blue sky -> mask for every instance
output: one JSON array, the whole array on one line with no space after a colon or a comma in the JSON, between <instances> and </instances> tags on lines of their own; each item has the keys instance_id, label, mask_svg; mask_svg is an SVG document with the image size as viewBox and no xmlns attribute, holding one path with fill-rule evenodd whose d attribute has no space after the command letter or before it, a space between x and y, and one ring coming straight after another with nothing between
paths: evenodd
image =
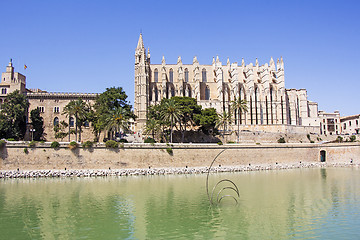
<instances>
[{"instance_id":1,"label":"blue sky","mask_svg":"<svg viewBox=\"0 0 360 240\"><path fill-rule=\"evenodd\" d=\"M1 72L5 71L5 67L12 57L16 70L27 75L27 88L37 88L54 92L89 92L102 93L107 87L122 86L133 104L134 92L134 53L141 30L143 34L145 47L150 47L151 63L160 63L163 54L167 63L175 63L180 54L184 63L191 63L195 54L201 64L211 64L212 57L217 55L224 64L228 56L231 62L240 62L244 57L246 65L258 58L260 65L269 62L271 56L275 59L283 56L285 64L285 83L287 88L307 89L309 100L318 102L320 110L331 112L339 109L342 116L360 113L360 108L357 102L360 85L360 1L309 1L305 0L269 1L262 0L254 1L84 1L77 0L46 1L0 1L1 11L0 64ZM24 63L29 67L26 71L23 67Z\"/></svg>"}]
</instances>

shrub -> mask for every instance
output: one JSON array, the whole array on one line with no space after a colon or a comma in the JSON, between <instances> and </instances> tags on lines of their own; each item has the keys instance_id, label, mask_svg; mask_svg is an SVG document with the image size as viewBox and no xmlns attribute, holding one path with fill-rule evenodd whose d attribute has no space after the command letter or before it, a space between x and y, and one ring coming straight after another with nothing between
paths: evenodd
<instances>
[{"instance_id":1,"label":"shrub","mask_svg":"<svg viewBox=\"0 0 360 240\"><path fill-rule=\"evenodd\" d=\"M29 152L27 147L25 147L23 151L24 151L25 154L28 154Z\"/></svg>"},{"instance_id":2,"label":"shrub","mask_svg":"<svg viewBox=\"0 0 360 240\"><path fill-rule=\"evenodd\" d=\"M73 142L70 142L68 147L72 150L76 149L78 146L78 145L75 141L71 141Z\"/></svg>"},{"instance_id":3,"label":"shrub","mask_svg":"<svg viewBox=\"0 0 360 240\"><path fill-rule=\"evenodd\" d=\"M310 143L314 143L314 141L312 140L310 140Z\"/></svg>"},{"instance_id":4,"label":"shrub","mask_svg":"<svg viewBox=\"0 0 360 240\"><path fill-rule=\"evenodd\" d=\"M82 146L84 148L92 148L93 146L93 142L89 141L87 141L83 143Z\"/></svg>"},{"instance_id":5,"label":"shrub","mask_svg":"<svg viewBox=\"0 0 360 240\"><path fill-rule=\"evenodd\" d=\"M128 143L128 140L123 138L118 141L121 143Z\"/></svg>"},{"instance_id":6,"label":"shrub","mask_svg":"<svg viewBox=\"0 0 360 240\"><path fill-rule=\"evenodd\" d=\"M285 138L284 137L280 137L278 140L278 143L286 143Z\"/></svg>"},{"instance_id":7,"label":"shrub","mask_svg":"<svg viewBox=\"0 0 360 240\"><path fill-rule=\"evenodd\" d=\"M233 141L229 141L226 143L230 144L234 144L235 142Z\"/></svg>"},{"instance_id":8,"label":"shrub","mask_svg":"<svg viewBox=\"0 0 360 240\"><path fill-rule=\"evenodd\" d=\"M60 146L59 142L55 141L51 143L51 148L52 148L56 149L60 147Z\"/></svg>"},{"instance_id":9,"label":"shrub","mask_svg":"<svg viewBox=\"0 0 360 240\"><path fill-rule=\"evenodd\" d=\"M6 141L4 140L0 140L0 149L4 148L6 145Z\"/></svg>"},{"instance_id":10,"label":"shrub","mask_svg":"<svg viewBox=\"0 0 360 240\"><path fill-rule=\"evenodd\" d=\"M145 139L144 142L145 143L156 143L155 139L154 139L150 137L149 137Z\"/></svg>"},{"instance_id":11,"label":"shrub","mask_svg":"<svg viewBox=\"0 0 360 240\"><path fill-rule=\"evenodd\" d=\"M119 144L119 143L113 140L107 140L105 144L107 148L118 148Z\"/></svg>"},{"instance_id":12,"label":"shrub","mask_svg":"<svg viewBox=\"0 0 360 240\"><path fill-rule=\"evenodd\" d=\"M42 144L46 142L43 140L41 140L40 143L42 143Z\"/></svg>"},{"instance_id":13,"label":"shrub","mask_svg":"<svg viewBox=\"0 0 360 240\"><path fill-rule=\"evenodd\" d=\"M223 145L222 141L220 141L216 143L219 145Z\"/></svg>"},{"instance_id":14,"label":"shrub","mask_svg":"<svg viewBox=\"0 0 360 240\"><path fill-rule=\"evenodd\" d=\"M124 143L120 143L119 147L122 149L124 148Z\"/></svg>"},{"instance_id":15,"label":"shrub","mask_svg":"<svg viewBox=\"0 0 360 240\"><path fill-rule=\"evenodd\" d=\"M168 147L170 148L166 148L166 150L169 155L173 155L173 151L172 148Z\"/></svg>"},{"instance_id":16,"label":"shrub","mask_svg":"<svg viewBox=\"0 0 360 240\"><path fill-rule=\"evenodd\" d=\"M31 141L30 143L29 141L28 147L31 147L32 148L36 146L36 141Z\"/></svg>"},{"instance_id":17,"label":"shrub","mask_svg":"<svg viewBox=\"0 0 360 240\"><path fill-rule=\"evenodd\" d=\"M309 141L311 141L310 134L307 134L307 137Z\"/></svg>"},{"instance_id":18,"label":"shrub","mask_svg":"<svg viewBox=\"0 0 360 240\"><path fill-rule=\"evenodd\" d=\"M349 139L350 139L350 142L354 142L356 140L356 136L355 135L351 135Z\"/></svg>"},{"instance_id":19,"label":"shrub","mask_svg":"<svg viewBox=\"0 0 360 240\"><path fill-rule=\"evenodd\" d=\"M15 141L15 139L13 138L9 138L6 140L11 141Z\"/></svg>"},{"instance_id":20,"label":"shrub","mask_svg":"<svg viewBox=\"0 0 360 240\"><path fill-rule=\"evenodd\" d=\"M337 142L341 142L339 143L343 142L343 137L340 136L339 135L335 141Z\"/></svg>"}]
</instances>

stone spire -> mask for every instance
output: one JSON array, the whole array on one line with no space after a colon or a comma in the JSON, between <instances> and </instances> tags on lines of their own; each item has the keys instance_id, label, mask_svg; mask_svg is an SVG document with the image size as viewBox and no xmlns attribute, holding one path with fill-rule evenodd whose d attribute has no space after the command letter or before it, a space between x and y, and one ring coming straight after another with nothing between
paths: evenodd
<instances>
[{"instance_id":1,"label":"stone spire","mask_svg":"<svg viewBox=\"0 0 360 240\"><path fill-rule=\"evenodd\" d=\"M216 64L215 63L215 58L213 57L212 61L212 65Z\"/></svg>"},{"instance_id":2,"label":"stone spire","mask_svg":"<svg viewBox=\"0 0 360 240\"><path fill-rule=\"evenodd\" d=\"M147 54L147 58L150 59L150 51L148 46Z\"/></svg>"},{"instance_id":3,"label":"stone spire","mask_svg":"<svg viewBox=\"0 0 360 240\"><path fill-rule=\"evenodd\" d=\"M256 67L260 67L259 66L258 58L256 58L256 62L255 63Z\"/></svg>"},{"instance_id":4,"label":"stone spire","mask_svg":"<svg viewBox=\"0 0 360 240\"><path fill-rule=\"evenodd\" d=\"M179 57L178 55L177 64L182 64L182 60L180 55Z\"/></svg>"},{"instance_id":5,"label":"stone spire","mask_svg":"<svg viewBox=\"0 0 360 240\"><path fill-rule=\"evenodd\" d=\"M198 63L197 57L195 55L193 59L193 64Z\"/></svg>"},{"instance_id":6,"label":"stone spire","mask_svg":"<svg viewBox=\"0 0 360 240\"><path fill-rule=\"evenodd\" d=\"M216 56L216 63L219 63L219 58L220 57Z\"/></svg>"},{"instance_id":7,"label":"stone spire","mask_svg":"<svg viewBox=\"0 0 360 240\"><path fill-rule=\"evenodd\" d=\"M230 66L230 62L228 57L227 60L227 65Z\"/></svg>"},{"instance_id":8,"label":"stone spire","mask_svg":"<svg viewBox=\"0 0 360 240\"><path fill-rule=\"evenodd\" d=\"M242 58L242 61L241 64L243 68L245 65L244 58Z\"/></svg>"},{"instance_id":9,"label":"stone spire","mask_svg":"<svg viewBox=\"0 0 360 240\"><path fill-rule=\"evenodd\" d=\"M275 63L272 57L271 56L270 63L270 68L271 70L275 70Z\"/></svg>"},{"instance_id":10,"label":"stone spire","mask_svg":"<svg viewBox=\"0 0 360 240\"><path fill-rule=\"evenodd\" d=\"M164 56L162 56L162 65L165 65L166 64Z\"/></svg>"},{"instance_id":11,"label":"stone spire","mask_svg":"<svg viewBox=\"0 0 360 240\"><path fill-rule=\"evenodd\" d=\"M139 41L138 39L137 49L144 49L144 46L142 34L140 32Z\"/></svg>"}]
</instances>

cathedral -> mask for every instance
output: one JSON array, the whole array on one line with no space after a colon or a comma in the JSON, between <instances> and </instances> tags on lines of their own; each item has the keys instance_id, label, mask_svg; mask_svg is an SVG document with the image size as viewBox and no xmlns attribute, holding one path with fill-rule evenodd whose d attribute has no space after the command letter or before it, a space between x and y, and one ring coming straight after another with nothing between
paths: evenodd
<instances>
[{"instance_id":1,"label":"cathedral","mask_svg":"<svg viewBox=\"0 0 360 240\"><path fill-rule=\"evenodd\" d=\"M150 51L145 49L141 33L135 52L135 91L134 112L138 116L136 129L141 130L146 123L148 106L159 103L162 98L170 98L174 96L186 96L196 98L198 104L205 108L215 108L218 113L229 112L231 103L235 98L247 101L248 111L233 119L233 125L239 120L242 130L250 131L306 133L320 133L320 121L318 115L318 103L308 101L306 89L285 89L285 81L284 62L282 57L275 62L272 57L265 65L259 65L258 60L247 65L243 58L240 64L227 60L226 64L222 64L218 57L212 59L211 65L203 65L199 63L195 55L192 64L185 64L179 55L176 64L167 64L164 56L160 64L152 64L150 60Z\"/></svg>"}]
</instances>

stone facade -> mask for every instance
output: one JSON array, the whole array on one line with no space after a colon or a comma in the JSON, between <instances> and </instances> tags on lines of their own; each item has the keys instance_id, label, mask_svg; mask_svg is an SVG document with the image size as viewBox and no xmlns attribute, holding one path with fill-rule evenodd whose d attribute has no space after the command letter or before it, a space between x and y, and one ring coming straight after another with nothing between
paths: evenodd
<instances>
[{"instance_id":1,"label":"stone facade","mask_svg":"<svg viewBox=\"0 0 360 240\"><path fill-rule=\"evenodd\" d=\"M169 98L173 96L186 96L195 98L203 108L213 107L220 113L230 110L231 101L238 99L246 100L249 110L241 115L239 119L235 118L233 123L240 121L242 129L256 129L259 125L264 132L278 131L284 128L276 128L284 125L301 126L298 131L305 132L314 131L319 132L320 124L317 109L317 103L308 101L306 89L285 89L284 58L277 59L276 64L272 57L269 63L260 66L257 58L255 63L246 64L243 58L240 64L227 60L226 65L222 64L218 57L212 59L212 65L201 65L195 55L192 64L184 64L179 56L176 64L166 64L164 56L160 64L150 64L150 51L145 49L142 35L140 35L135 54L135 92L134 111L138 118L136 126L137 131L141 130L146 123L148 106L159 103L162 98Z\"/></svg>"},{"instance_id":2,"label":"stone facade","mask_svg":"<svg viewBox=\"0 0 360 240\"><path fill-rule=\"evenodd\" d=\"M334 113L327 113L323 111L319 111L320 125L320 134L325 135L337 135L341 134L340 115L339 111L334 111Z\"/></svg>"},{"instance_id":3,"label":"stone facade","mask_svg":"<svg viewBox=\"0 0 360 240\"><path fill-rule=\"evenodd\" d=\"M340 119L341 124L341 128L342 134L347 134L351 135L358 134L360 133L360 114L356 114L358 115L354 115L342 117Z\"/></svg>"}]
</instances>

